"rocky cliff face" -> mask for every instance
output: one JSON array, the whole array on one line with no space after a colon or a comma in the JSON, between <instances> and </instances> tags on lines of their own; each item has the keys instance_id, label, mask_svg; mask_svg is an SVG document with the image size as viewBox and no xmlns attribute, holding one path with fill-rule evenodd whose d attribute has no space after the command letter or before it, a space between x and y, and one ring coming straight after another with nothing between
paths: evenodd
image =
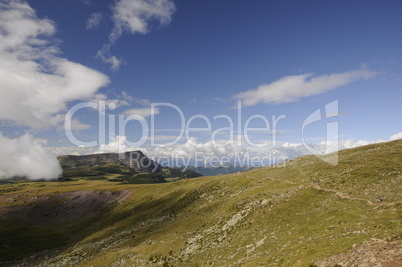
<instances>
[{"instance_id":1,"label":"rocky cliff face","mask_svg":"<svg viewBox=\"0 0 402 267\"><path fill-rule=\"evenodd\" d=\"M129 151L121 154L113 153L93 154L89 155L77 156L71 155L59 156L58 159L60 163L63 168L88 167L92 167L97 165L108 164L121 164L133 169L137 172L149 172L154 173L160 171L162 167L156 162L149 158L140 151Z\"/></svg>"}]
</instances>

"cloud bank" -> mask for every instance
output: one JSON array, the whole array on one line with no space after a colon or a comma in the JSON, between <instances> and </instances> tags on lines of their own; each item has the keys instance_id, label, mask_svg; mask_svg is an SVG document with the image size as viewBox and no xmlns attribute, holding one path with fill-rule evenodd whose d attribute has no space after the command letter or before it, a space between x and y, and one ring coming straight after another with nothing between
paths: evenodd
<instances>
[{"instance_id":1,"label":"cloud bank","mask_svg":"<svg viewBox=\"0 0 402 267\"><path fill-rule=\"evenodd\" d=\"M62 172L60 165L55 156L47 151L43 146L43 142L32 137L32 135L26 134L18 138L12 139L5 137L0 132L0 141L1 145L0 154L0 178L10 178L15 176L26 177L30 179L46 179L57 178Z\"/></svg>"},{"instance_id":2,"label":"cloud bank","mask_svg":"<svg viewBox=\"0 0 402 267\"><path fill-rule=\"evenodd\" d=\"M119 68L123 61L114 56L110 55L109 51L114 44L120 37L124 31L134 34L138 33L145 34L150 31L150 22L155 21L162 25L166 25L170 23L172 16L176 9L173 1L169 0L118 0L112 8L113 13L112 18L115 26L109 36L109 41L98 51L97 56L105 62L110 64L112 70L116 70Z\"/></svg>"},{"instance_id":3,"label":"cloud bank","mask_svg":"<svg viewBox=\"0 0 402 267\"><path fill-rule=\"evenodd\" d=\"M288 76L287 76L269 84L262 85L255 89L242 92L233 96L234 99L241 100L244 106L253 106L260 103L271 104L276 104L294 102L299 100L302 98L324 93L358 80L373 78L376 74L376 72L366 69L359 69L340 73L335 73L326 75L322 75L314 77L312 73Z\"/></svg>"},{"instance_id":4,"label":"cloud bank","mask_svg":"<svg viewBox=\"0 0 402 267\"><path fill-rule=\"evenodd\" d=\"M198 142L199 146L192 145L198 140L192 138L183 143L179 143L169 146L159 146L131 147L126 144L127 136L116 136L110 143L97 147L83 147L79 148L75 147L48 147L52 152L59 155L68 154L81 155L97 153L119 153L129 151L141 150L146 155L159 163L171 166L184 166L188 165L215 166L219 164L220 159L222 164L233 164L245 166L252 164L256 166L260 164L265 166L284 161L305 155L311 155L311 151L307 149L303 143L283 143L270 147L261 147L241 146L235 142L231 142L222 147L215 145L211 140L203 143ZM315 151L319 151L331 153L340 150L358 147L360 146L402 139L402 132L390 137L388 140L382 139L371 141L360 140L356 141L352 139L333 141L324 141L308 144L308 146L313 147Z\"/></svg>"}]
</instances>

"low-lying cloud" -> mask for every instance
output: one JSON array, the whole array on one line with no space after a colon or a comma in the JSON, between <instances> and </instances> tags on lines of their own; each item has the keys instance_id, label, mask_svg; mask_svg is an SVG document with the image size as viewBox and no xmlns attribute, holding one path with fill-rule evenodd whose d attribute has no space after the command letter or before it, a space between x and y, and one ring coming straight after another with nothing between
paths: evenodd
<instances>
[{"instance_id":1,"label":"low-lying cloud","mask_svg":"<svg viewBox=\"0 0 402 267\"><path fill-rule=\"evenodd\" d=\"M16 176L21 177L26 177L30 179L48 179L57 178L62 172L60 165L55 156L43 147L43 140L35 139L31 134L26 134L18 138L12 139L5 137L0 133L0 142L1 146L0 153L0 179L5 178L11 178Z\"/></svg>"},{"instance_id":2,"label":"low-lying cloud","mask_svg":"<svg viewBox=\"0 0 402 267\"><path fill-rule=\"evenodd\" d=\"M331 153L340 150L358 147L360 146L402 139L402 132L392 136L388 139L380 139L372 141L347 139L348 140L330 141L324 141L308 144L288 142L266 147L255 147L244 145L240 145L236 142L230 142L223 146L218 146L212 142L208 141L203 143L193 138L183 143L178 143L168 146L155 146L133 147L126 144L127 136L116 136L110 143L97 147L83 147L79 148L75 147L49 147L48 149L59 155L67 154L82 155L96 153L121 153L127 151L133 151L140 150L149 157L162 164L172 166L202 165L207 166L215 166L220 164L233 164L247 166L255 164L255 166L262 165L268 165L284 161L305 155L311 155L311 150L306 149L306 146L312 147L316 151ZM197 142L200 146L193 146Z\"/></svg>"}]
</instances>

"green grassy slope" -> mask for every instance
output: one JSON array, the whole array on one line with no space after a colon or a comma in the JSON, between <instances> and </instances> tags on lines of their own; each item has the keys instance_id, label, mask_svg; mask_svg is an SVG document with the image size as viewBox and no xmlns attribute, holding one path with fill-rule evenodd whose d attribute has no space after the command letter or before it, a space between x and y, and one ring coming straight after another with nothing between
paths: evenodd
<instances>
[{"instance_id":1,"label":"green grassy slope","mask_svg":"<svg viewBox=\"0 0 402 267\"><path fill-rule=\"evenodd\" d=\"M133 184L143 184L158 183L162 183L166 182L165 178L162 172L156 173L147 173L145 172L139 173L123 165L113 164L105 164L101 165L97 165L93 167L76 167L72 168L64 167L63 169L62 180L107 180L117 182L121 182Z\"/></svg>"},{"instance_id":2,"label":"green grassy slope","mask_svg":"<svg viewBox=\"0 0 402 267\"><path fill-rule=\"evenodd\" d=\"M256 169L243 173L193 179L161 184L126 184L112 183L105 180L12 184L0 186L0 262L11 264L21 258L32 255L26 262L46 266L65 266L74 264L78 266L104 266L123 265L142 266L151 265L178 266L306 266L317 261L348 250L355 244L359 244L372 238L391 239L402 235L402 206L401 202L402 182L402 140L339 151L339 164L333 167L314 156L305 156L288 162L281 167ZM5 212L23 206L35 205L36 201L74 191L100 191L102 196L110 196L122 190L128 190L132 193L120 201L109 202L99 208L99 212L86 217L78 217L74 221L45 219L32 222L29 218ZM66 197L58 200L63 208L72 200ZM315 182L320 179L320 186Z\"/></svg>"}]
</instances>

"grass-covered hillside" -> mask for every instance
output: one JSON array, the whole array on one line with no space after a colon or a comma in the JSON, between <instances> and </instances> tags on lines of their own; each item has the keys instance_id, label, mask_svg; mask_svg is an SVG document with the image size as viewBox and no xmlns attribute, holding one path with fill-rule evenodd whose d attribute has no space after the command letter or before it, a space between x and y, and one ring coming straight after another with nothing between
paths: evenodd
<instances>
[{"instance_id":1,"label":"grass-covered hillside","mask_svg":"<svg viewBox=\"0 0 402 267\"><path fill-rule=\"evenodd\" d=\"M314 156L305 156L288 162L280 167L254 169L248 172L218 176L181 180L169 183L149 184L132 184L111 182L106 179L83 179L61 182L38 182L5 184L0 186L0 265L21 264L47 266L283 266L333 266L337 264L350 265L359 261L382 263L386 266L400 266L402 225L402 141L395 141L339 151L339 165L332 166Z\"/></svg>"},{"instance_id":2,"label":"grass-covered hillside","mask_svg":"<svg viewBox=\"0 0 402 267\"><path fill-rule=\"evenodd\" d=\"M112 164L108 163L110 164L97 165L89 167L78 167L68 168L64 167L63 170L62 176L59 180L68 181L78 181L105 180L110 182L114 182L134 184L143 184L158 183L162 183L166 182L165 178L170 177L166 175L161 171L156 173L148 172L142 172L140 173L126 166L118 164Z\"/></svg>"}]
</instances>

